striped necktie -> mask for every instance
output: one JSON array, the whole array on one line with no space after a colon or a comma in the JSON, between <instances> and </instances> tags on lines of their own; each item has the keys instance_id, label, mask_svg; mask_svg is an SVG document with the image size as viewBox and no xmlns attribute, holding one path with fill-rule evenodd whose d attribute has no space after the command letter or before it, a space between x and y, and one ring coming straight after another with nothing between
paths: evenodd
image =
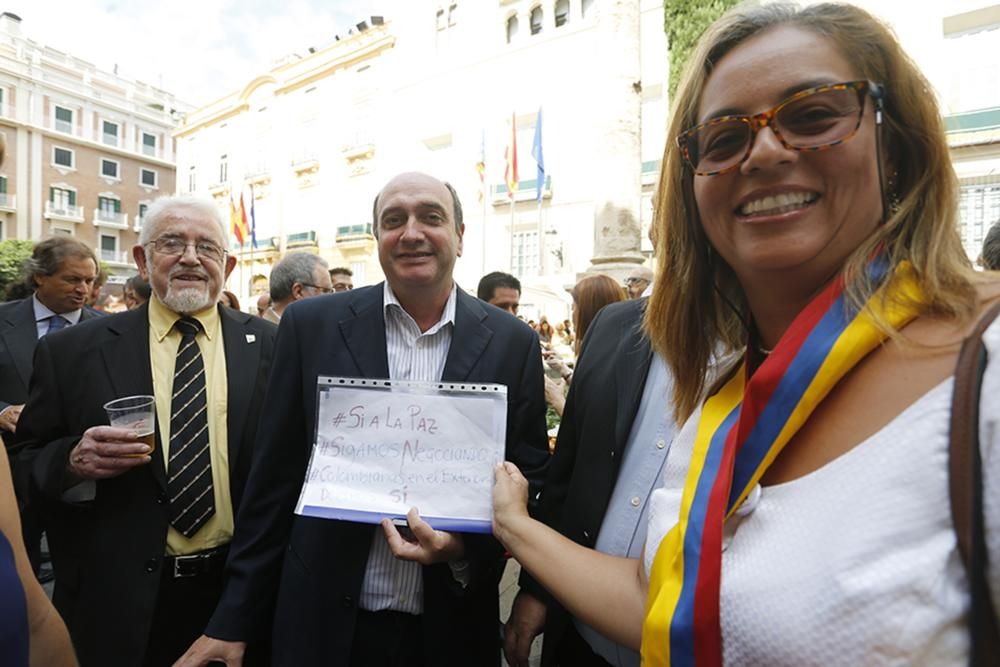
<instances>
[{"instance_id":1,"label":"striped necktie","mask_svg":"<svg viewBox=\"0 0 1000 667\"><path fill-rule=\"evenodd\" d=\"M169 512L171 525L189 539L213 516L215 510L208 428L205 369L196 336L201 329L200 321L184 316L173 325L182 335L176 359L171 405L170 436L167 491L170 497Z\"/></svg>"}]
</instances>

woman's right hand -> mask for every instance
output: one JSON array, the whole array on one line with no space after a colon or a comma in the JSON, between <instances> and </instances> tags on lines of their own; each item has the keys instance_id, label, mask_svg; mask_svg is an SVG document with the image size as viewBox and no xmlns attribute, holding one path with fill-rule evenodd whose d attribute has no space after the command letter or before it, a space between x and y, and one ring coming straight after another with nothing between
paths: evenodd
<instances>
[{"instance_id":1,"label":"woman's right hand","mask_svg":"<svg viewBox=\"0 0 1000 667\"><path fill-rule=\"evenodd\" d=\"M505 547L510 548L511 533L517 521L522 518L529 518L527 507L529 485L527 480L513 463L506 461L495 466L495 483L493 497L493 534Z\"/></svg>"}]
</instances>

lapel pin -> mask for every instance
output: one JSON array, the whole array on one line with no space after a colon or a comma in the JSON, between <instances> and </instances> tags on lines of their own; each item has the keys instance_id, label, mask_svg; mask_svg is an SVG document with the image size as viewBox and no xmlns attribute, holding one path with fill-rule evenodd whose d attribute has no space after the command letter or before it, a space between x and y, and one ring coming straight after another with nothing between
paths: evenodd
<instances>
[{"instance_id":1,"label":"lapel pin","mask_svg":"<svg viewBox=\"0 0 1000 667\"><path fill-rule=\"evenodd\" d=\"M253 334L246 334L245 336L247 344L248 343L254 343L257 337Z\"/></svg>"}]
</instances>

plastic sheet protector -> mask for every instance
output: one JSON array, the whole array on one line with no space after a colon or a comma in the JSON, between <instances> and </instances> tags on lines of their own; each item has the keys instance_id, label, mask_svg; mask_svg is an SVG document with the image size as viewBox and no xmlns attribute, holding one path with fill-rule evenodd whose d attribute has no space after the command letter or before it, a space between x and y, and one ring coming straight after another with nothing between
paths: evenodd
<instances>
[{"instance_id":1,"label":"plastic sheet protector","mask_svg":"<svg viewBox=\"0 0 1000 667\"><path fill-rule=\"evenodd\" d=\"M320 376L317 385L317 423L312 454L296 510L299 515L377 524L384 518L404 518L411 507L417 507L422 518L438 530L489 533L491 529L494 465L504 459L506 429L507 389L505 385L378 380Z\"/></svg>"}]
</instances>

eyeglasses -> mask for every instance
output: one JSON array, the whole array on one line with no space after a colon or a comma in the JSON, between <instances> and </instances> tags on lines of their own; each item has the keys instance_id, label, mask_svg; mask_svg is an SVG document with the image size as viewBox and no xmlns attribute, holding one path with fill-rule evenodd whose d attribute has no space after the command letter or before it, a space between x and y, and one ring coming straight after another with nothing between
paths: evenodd
<instances>
[{"instance_id":1,"label":"eyeglasses","mask_svg":"<svg viewBox=\"0 0 1000 667\"><path fill-rule=\"evenodd\" d=\"M183 256L189 246L193 246L196 254L199 259L221 263L227 252L222 248L210 242L188 242L179 238L169 237L162 237L150 243L158 253L170 256Z\"/></svg>"},{"instance_id":2,"label":"eyeglasses","mask_svg":"<svg viewBox=\"0 0 1000 667\"><path fill-rule=\"evenodd\" d=\"M637 283L646 283L650 282L647 279L639 277L629 277L624 280L626 285L631 285Z\"/></svg>"},{"instance_id":3,"label":"eyeglasses","mask_svg":"<svg viewBox=\"0 0 1000 667\"><path fill-rule=\"evenodd\" d=\"M684 131L677 138L677 143L685 160L697 176L720 175L734 170L749 157L757 134L763 127L769 127L785 148L798 151L818 151L830 148L847 141L855 135L862 122L866 96L871 95L879 105L884 93L882 85L862 80L820 86L801 91L783 101L771 110L754 115L732 115L715 118Z\"/></svg>"},{"instance_id":4,"label":"eyeglasses","mask_svg":"<svg viewBox=\"0 0 1000 667\"><path fill-rule=\"evenodd\" d=\"M310 287L319 291L324 294L328 294L335 291L333 288L320 286L310 283L300 282L300 284L306 287Z\"/></svg>"}]
</instances>

